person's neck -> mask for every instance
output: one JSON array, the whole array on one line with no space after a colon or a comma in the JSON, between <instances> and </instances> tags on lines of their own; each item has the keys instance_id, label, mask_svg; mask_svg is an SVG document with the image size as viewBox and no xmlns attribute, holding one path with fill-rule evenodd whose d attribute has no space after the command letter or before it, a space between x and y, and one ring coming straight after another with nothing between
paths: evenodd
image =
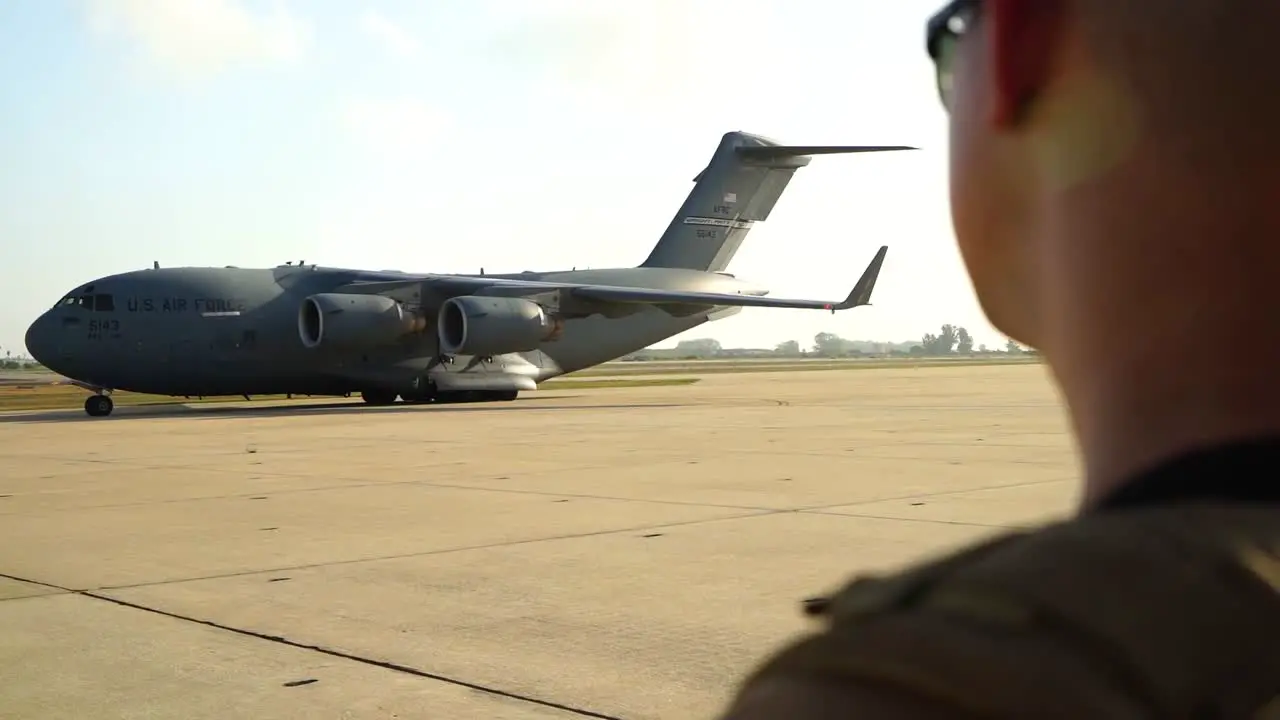
<instances>
[{"instance_id":1,"label":"person's neck","mask_svg":"<svg viewBox=\"0 0 1280 720\"><path fill-rule=\"evenodd\" d=\"M1196 352L1193 358L1175 348L1168 348L1168 362L1158 365L1136 354L1095 363L1093 377L1058 378L1069 401L1086 471L1083 505L1087 508L1144 472L1183 454L1233 442L1280 436L1280 386L1273 371L1233 366L1227 350ZM1211 337L1203 339L1207 346L1232 347ZM1280 367L1280 353L1270 353L1273 368ZM1248 353L1237 340L1235 346Z\"/></svg>"},{"instance_id":2,"label":"person's neck","mask_svg":"<svg viewBox=\"0 0 1280 720\"><path fill-rule=\"evenodd\" d=\"M1054 232L1046 235L1051 271L1046 276L1047 315L1052 317L1042 349L1069 406L1086 473L1084 504L1086 509L1140 473L1186 452L1235 441L1280 434L1280 340L1273 335L1280 309L1278 281L1269 275L1280 257L1271 244L1277 230L1267 212L1241 213L1237 203L1209 189L1206 196L1179 193L1152 204L1149 190L1127 198L1081 195L1059 215ZM1212 184L1189 183L1202 191ZM1154 208L1146 216L1134 208Z\"/></svg>"}]
</instances>

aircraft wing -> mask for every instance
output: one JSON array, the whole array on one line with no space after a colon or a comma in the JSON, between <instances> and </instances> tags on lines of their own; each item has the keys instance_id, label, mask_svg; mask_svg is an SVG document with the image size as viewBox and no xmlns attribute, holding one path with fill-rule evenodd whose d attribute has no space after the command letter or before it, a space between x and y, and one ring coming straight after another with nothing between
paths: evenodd
<instances>
[{"instance_id":1,"label":"aircraft wing","mask_svg":"<svg viewBox=\"0 0 1280 720\"><path fill-rule=\"evenodd\" d=\"M387 292L423 283L442 297L479 293L489 289L503 289L513 292L527 291L531 293L560 291L580 300L602 303L665 305L696 305L829 310L833 312L870 304L870 297L887 253L887 246L882 246L845 299L838 301L773 298L759 295L703 292L605 285L581 284L480 276L434 275L419 275L411 279L354 283L348 288L368 292Z\"/></svg>"},{"instance_id":2,"label":"aircraft wing","mask_svg":"<svg viewBox=\"0 0 1280 720\"><path fill-rule=\"evenodd\" d=\"M570 293L579 298L608 302L650 304L680 304L726 306L829 310L833 312L870 304L870 297L887 252L887 246L882 246L846 298L841 301L829 301L773 298L755 295L677 291L653 289L588 285L575 288Z\"/></svg>"}]
</instances>

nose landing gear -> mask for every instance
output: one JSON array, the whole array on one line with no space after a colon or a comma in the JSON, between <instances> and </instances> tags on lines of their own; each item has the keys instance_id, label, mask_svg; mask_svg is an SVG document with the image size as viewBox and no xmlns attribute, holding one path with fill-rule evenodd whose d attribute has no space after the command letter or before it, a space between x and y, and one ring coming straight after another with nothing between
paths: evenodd
<instances>
[{"instance_id":1,"label":"nose landing gear","mask_svg":"<svg viewBox=\"0 0 1280 720\"><path fill-rule=\"evenodd\" d=\"M84 406L85 412L92 417L105 417L111 414L114 408L114 402L108 395L102 394L95 394L89 396L85 401Z\"/></svg>"},{"instance_id":2,"label":"nose landing gear","mask_svg":"<svg viewBox=\"0 0 1280 720\"><path fill-rule=\"evenodd\" d=\"M113 390L76 380L72 380L68 383L93 393L84 401L84 407L86 414L92 417L104 417L110 415L114 408L114 403L110 396Z\"/></svg>"}]
</instances>

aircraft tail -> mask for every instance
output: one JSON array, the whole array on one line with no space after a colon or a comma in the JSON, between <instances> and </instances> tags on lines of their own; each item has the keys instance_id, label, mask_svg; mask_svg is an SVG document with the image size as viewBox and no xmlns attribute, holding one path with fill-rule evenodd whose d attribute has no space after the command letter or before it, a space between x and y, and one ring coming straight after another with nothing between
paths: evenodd
<instances>
[{"instance_id":1,"label":"aircraft tail","mask_svg":"<svg viewBox=\"0 0 1280 720\"><path fill-rule=\"evenodd\" d=\"M641 267L682 268L713 272L724 271L755 222L766 220L797 169L808 165L811 155L910 150L915 148L900 146L783 146L761 136L735 131L724 135L708 166L694 179L695 185L682 206Z\"/></svg>"}]
</instances>

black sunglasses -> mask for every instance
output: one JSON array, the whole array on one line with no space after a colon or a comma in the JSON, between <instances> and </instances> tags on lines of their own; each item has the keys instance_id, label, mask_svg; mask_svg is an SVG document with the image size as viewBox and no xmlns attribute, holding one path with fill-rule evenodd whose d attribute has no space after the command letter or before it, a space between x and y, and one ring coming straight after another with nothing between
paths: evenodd
<instances>
[{"instance_id":1,"label":"black sunglasses","mask_svg":"<svg viewBox=\"0 0 1280 720\"><path fill-rule=\"evenodd\" d=\"M980 7L980 0L953 0L928 19L926 30L926 49L935 66L937 88L944 108L950 109L952 85L952 62L956 43L970 27Z\"/></svg>"}]
</instances>

